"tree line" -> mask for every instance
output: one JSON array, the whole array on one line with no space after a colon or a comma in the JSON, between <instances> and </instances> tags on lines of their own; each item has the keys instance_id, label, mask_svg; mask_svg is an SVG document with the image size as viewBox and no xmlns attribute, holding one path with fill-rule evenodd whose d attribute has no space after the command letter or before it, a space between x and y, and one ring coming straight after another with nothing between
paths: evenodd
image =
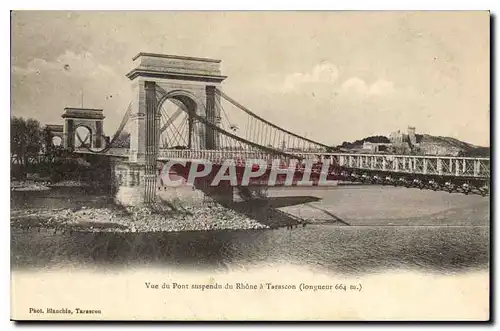
<instances>
[{"instance_id":1,"label":"tree line","mask_svg":"<svg viewBox=\"0 0 500 331\"><path fill-rule=\"evenodd\" d=\"M16 163L25 165L29 162L27 157L37 155L41 152L52 148L52 135L49 129L41 127L40 123L36 119L30 118L26 119L22 117L11 117L10 140L11 156Z\"/></svg>"},{"instance_id":2,"label":"tree line","mask_svg":"<svg viewBox=\"0 0 500 331\"><path fill-rule=\"evenodd\" d=\"M18 179L24 178L29 172L46 173L57 171L63 173L64 169L56 165L54 161L57 157L65 157L69 155L69 151L64 150L62 146L54 146L53 141L53 133L46 127L42 127L37 119L29 118L17 117L13 116L11 120L10 134L11 176Z\"/></svg>"},{"instance_id":3,"label":"tree line","mask_svg":"<svg viewBox=\"0 0 500 331\"><path fill-rule=\"evenodd\" d=\"M349 142L345 141L340 145L337 146L337 148L341 148L350 149L362 146L364 142L377 143L390 143L390 140L385 136L379 135L377 136L371 136L364 138L360 140L356 140L352 142Z\"/></svg>"}]
</instances>

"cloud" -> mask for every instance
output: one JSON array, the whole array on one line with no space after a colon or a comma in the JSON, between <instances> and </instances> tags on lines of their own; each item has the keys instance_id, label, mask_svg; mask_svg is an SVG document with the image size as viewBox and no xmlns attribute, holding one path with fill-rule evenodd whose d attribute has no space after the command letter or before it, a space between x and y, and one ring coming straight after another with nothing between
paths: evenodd
<instances>
[{"instance_id":1,"label":"cloud","mask_svg":"<svg viewBox=\"0 0 500 331\"><path fill-rule=\"evenodd\" d=\"M269 75L262 85L262 80L252 86L252 99L248 97L249 87L243 91L231 91L230 93L235 99L240 100L250 108L263 116L268 120L293 132L303 135L308 131L310 138L330 144L340 143L345 140L354 140L367 135L388 133L400 127L416 122L409 118L413 114L422 114L413 110L415 103L410 106L406 105L413 95L408 89L402 88L395 90L393 82L383 79L376 79L369 83L359 77L342 77L343 73L333 64L324 62L316 65L306 72L290 74L284 77L276 74ZM353 125L346 125L346 123L356 123Z\"/></svg>"},{"instance_id":2,"label":"cloud","mask_svg":"<svg viewBox=\"0 0 500 331\"><path fill-rule=\"evenodd\" d=\"M28 63L25 67L13 66L12 69L14 75L20 75L24 76L31 75L37 75L48 72L57 73L67 76L78 76L82 77L95 76L107 76L115 74L112 68L98 63L91 53L87 52L81 53L75 53L70 51L66 51L54 60L49 62L43 59L35 58Z\"/></svg>"},{"instance_id":3,"label":"cloud","mask_svg":"<svg viewBox=\"0 0 500 331\"><path fill-rule=\"evenodd\" d=\"M15 75L25 75L38 74L40 73L40 69L38 69L38 67L42 67L46 65L46 61L42 59L35 59L31 61L30 61L26 67L12 66L12 73Z\"/></svg>"},{"instance_id":4,"label":"cloud","mask_svg":"<svg viewBox=\"0 0 500 331\"><path fill-rule=\"evenodd\" d=\"M369 89L368 92L369 95L386 95L391 93L394 92L394 84L391 82L384 80L378 80L372 84Z\"/></svg>"},{"instance_id":5,"label":"cloud","mask_svg":"<svg viewBox=\"0 0 500 331\"><path fill-rule=\"evenodd\" d=\"M341 86L341 91L350 92L355 92L360 94L364 94L368 91L368 87L364 80L361 79L356 77L354 77L345 81Z\"/></svg>"},{"instance_id":6,"label":"cloud","mask_svg":"<svg viewBox=\"0 0 500 331\"><path fill-rule=\"evenodd\" d=\"M311 71L306 73L297 73L291 74L285 77L282 87L283 90L287 91L291 91L300 88L304 85L313 84L333 84L337 81L339 76L339 72L338 68L334 64L327 62L323 62L313 67Z\"/></svg>"},{"instance_id":7,"label":"cloud","mask_svg":"<svg viewBox=\"0 0 500 331\"><path fill-rule=\"evenodd\" d=\"M395 90L393 82L382 79L377 80L371 84L366 83L364 80L358 77L353 77L346 79L339 87L339 70L337 66L329 62L323 62L314 66L309 72L301 73L295 73L287 75L281 83L274 85L274 90L278 85L278 90L287 93L294 92L310 93L314 92L315 95L323 95L329 98L339 93L344 95L355 94L356 97L363 96L367 97L372 96L383 96L392 94Z\"/></svg>"},{"instance_id":8,"label":"cloud","mask_svg":"<svg viewBox=\"0 0 500 331\"><path fill-rule=\"evenodd\" d=\"M352 77L345 81L341 86L341 92L355 93L363 95L374 96L381 96L390 94L395 91L394 86L392 82L381 79L374 82L373 84L369 85L363 80L357 77Z\"/></svg>"},{"instance_id":9,"label":"cloud","mask_svg":"<svg viewBox=\"0 0 500 331\"><path fill-rule=\"evenodd\" d=\"M11 70L12 74L12 113L16 116L32 117L37 119L43 124L53 124L62 123L61 115L66 107L77 107L81 106L83 94L84 107L104 109L106 119L104 125L111 130L116 127L128 103L131 99L130 84L123 74L119 74L112 68L103 64L89 52L77 53L67 50L52 61L38 58L33 59L23 66L13 66Z\"/></svg>"}]
</instances>

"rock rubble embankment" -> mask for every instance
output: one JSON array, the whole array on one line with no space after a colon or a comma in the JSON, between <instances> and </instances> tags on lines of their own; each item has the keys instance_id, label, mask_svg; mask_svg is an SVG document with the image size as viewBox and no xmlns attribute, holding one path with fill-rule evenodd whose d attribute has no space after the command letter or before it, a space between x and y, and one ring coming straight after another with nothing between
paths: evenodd
<instances>
[{"instance_id":1,"label":"rock rubble embankment","mask_svg":"<svg viewBox=\"0 0 500 331\"><path fill-rule=\"evenodd\" d=\"M166 232L219 230L260 229L268 227L242 214L219 205L206 206L193 208L185 207L181 209L175 209L162 205L145 208L132 207L114 208L94 208L43 210L20 210L11 212L11 227L25 229L34 228L51 228L55 230L62 230L96 232Z\"/></svg>"},{"instance_id":2,"label":"rock rubble embankment","mask_svg":"<svg viewBox=\"0 0 500 331\"><path fill-rule=\"evenodd\" d=\"M20 181L11 181L11 191L43 191L50 190L51 187L85 187L90 186L90 184L78 181L70 180L61 181L53 183L54 182L39 180L24 180Z\"/></svg>"}]
</instances>

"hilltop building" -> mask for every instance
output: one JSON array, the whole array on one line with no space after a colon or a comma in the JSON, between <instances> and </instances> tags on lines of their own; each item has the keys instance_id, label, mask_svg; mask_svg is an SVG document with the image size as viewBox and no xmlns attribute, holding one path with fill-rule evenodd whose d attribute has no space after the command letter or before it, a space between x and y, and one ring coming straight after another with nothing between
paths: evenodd
<instances>
[{"instance_id":1,"label":"hilltop building","mask_svg":"<svg viewBox=\"0 0 500 331\"><path fill-rule=\"evenodd\" d=\"M363 143L362 150L363 152L374 153L386 152L389 151L392 144L390 143L371 143L373 142L364 141Z\"/></svg>"},{"instance_id":2,"label":"hilltop building","mask_svg":"<svg viewBox=\"0 0 500 331\"><path fill-rule=\"evenodd\" d=\"M385 152L403 154L409 154L413 151L417 151L420 145L417 141L416 128L413 126L408 126L407 132L406 134L400 131L391 132L388 137L389 142L374 142L364 141L360 152L367 153L383 153Z\"/></svg>"},{"instance_id":3,"label":"hilltop building","mask_svg":"<svg viewBox=\"0 0 500 331\"><path fill-rule=\"evenodd\" d=\"M391 132L389 136L389 140L394 144L399 144L403 143L403 135L400 130L397 130L399 131Z\"/></svg>"},{"instance_id":4,"label":"hilltop building","mask_svg":"<svg viewBox=\"0 0 500 331\"><path fill-rule=\"evenodd\" d=\"M414 126L408 126L406 134L401 132L400 130L390 133L389 138L391 142L391 151L396 153L407 154L418 151L420 147L420 144L417 140L416 129Z\"/></svg>"},{"instance_id":5,"label":"hilltop building","mask_svg":"<svg viewBox=\"0 0 500 331\"><path fill-rule=\"evenodd\" d=\"M378 136L374 136L370 137L350 143L344 142L342 147L348 152L357 153L373 154L378 153L403 154L428 155L456 156L471 146L452 138L442 137L437 137L421 134L417 134L415 126L408 126L406 133L400 131L400 130L392 132L386 137Z\"/></svg>"}]
</instances>

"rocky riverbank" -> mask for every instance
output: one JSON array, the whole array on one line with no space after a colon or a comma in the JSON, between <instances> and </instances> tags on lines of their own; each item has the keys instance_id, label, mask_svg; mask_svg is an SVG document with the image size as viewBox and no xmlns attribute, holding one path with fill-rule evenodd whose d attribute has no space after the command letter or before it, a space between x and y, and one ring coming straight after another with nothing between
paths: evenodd
<instances>
[{"instance_id":1,"label":"rocky riverbank","mask_svg":"<svg viewBox=\"0 0 500 331\"><path fill-rule=\"evenodd\" d=\"M12 191L43 191L48 190L51 188L47 185L50 183L47 182L31 181L11 181L10 185Z\"/></svg>"},{"instance_id":2,"label":"rocky riverbank","mask_svg":"<svg viewBox=\"0 0 500 331\"><path fill-rule=\"evenodd\" d=\"M268 228L268 226L260 223L242 214L219 205L208 205L201 208L194 208L184 207L177 209L163 205L159 205L152 208L119 207L99 208L64 209L52 210L16 210L11 212L11 227L21 229L30 229L45 228L64 231L106 232L160 232L198 231L219 230L258 229Z\"/></svg>"},{"instance_id":3,"label":"rocky riverbank","mask_svg":"<svg viewBox=\"0 0 500 331\"><path fill-rule=\"evenodd\" d=\"M91 186L91 183L85 183L80 181L68 180L63 180L65 181L61 181L49 184L50 187L86 187Z\"/></svg>"},{"instance_id":4,"label":"rocky riverbank","mask_svg":"<svg viewBox=\"0 0 500 331\"><path fill-rule=\"evenodd\" d=\"M78 181L70 180L66 180L57 182L53 182L46 180L23 180L19 181L10 181L11 191L41 191L50 190L51 187L86 187L91 186L91 184Z\"/></svg>"}]
</instances>

